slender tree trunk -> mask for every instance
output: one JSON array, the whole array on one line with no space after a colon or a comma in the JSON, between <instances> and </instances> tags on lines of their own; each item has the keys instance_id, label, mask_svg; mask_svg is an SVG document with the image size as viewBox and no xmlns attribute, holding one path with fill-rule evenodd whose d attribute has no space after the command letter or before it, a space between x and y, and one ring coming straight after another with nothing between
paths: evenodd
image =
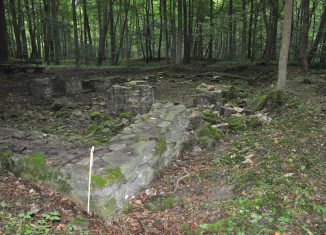
<instances>
[{"instance_id":1,"label":"slender tree trunk","mask_svg":"<svg viewBox=\"0 0 326 235\"><path fill-rule=\"evenodd\" d=\"M171 64L174 65L176 64L176 31L175 16L176 0L170 0L170 13L171 21L170 20L171 27Z\"/></svg>"},{"instance_id":2,"label":"slender tree trunk","mask_svg":"<svg viewBox=\"0 0 326 235\"><path fill-rule=\"evenodd\" d=\"M249 26L248 39L247 52L247 56L250 60L252 56L251 50L252 48L252 29L253 25L254 9L254 0L251 0L250 3L250 13Z\"/></svg>"},{"instance_id":3,"label":"slender tree trunk","mask_svg":"<svg viewBox=\"0 0 326 235\"><path fill-rule=\"evenodd\" d=\"M184 63L186 64L190 62L190 58L188 56L189 47L188 44L189 39L188 30L188 16L187 5L187 1L185 0L183 2L183 13L184 23L183 21L184 27Z\"/></svg>"},{"instance_id":4,"label":"slender tree trunk","mask_svg":"<svg viewBox=\"0 0 326 235\"><path fill-rule=\"evenodd\" d=\"M241 55L242 59L245 59L246 55L247 39L247 15L246 4L247 4L246 0L242 0L242 16L243 20L242 37L242 46Z\"/></svg>"},{"instance_id":5,"label":"slender tree trunk","mask_svg":"<svg viewBox=\"0 0 326 235\"><path fill-rule=\"evenodd\" d=\"M284 23L283 26L282 40L280 53L278 71L278 78L277 89L284 92L286 88L287 67L289 50L291 35L292 16L293 0L286 0L285 5Z\"/></svg>"},{"instance_id":6,"label":"slender tree trunk","mask_svg":"<svg viewBox=\"0 0 326 235\"><path fill-rule=\"evenodd\" d=\"M100 31L99 46L98 51L97 66L101 66L103 62L104 55L105 49L105 41L108 28L108 5L109 1L113 1L111 0L106 0L103 9L103 17L101 18L102 24L102 28L101 26Z\"/></svg>"},{"instance_id":7,"label":"slender tree trunk","mask_svg":"<svg viewBox=\"0 0 326 235\"><path fill-rule=\"evenodd\" d=\"M16 15L17 16L15 4L15 1L13 0L9 0L9 3L10 11L12 19L12 23L14 30L16 45L16 58L21 58L23 53L22 49L21 34L18 23L17 19Z\"/></svg>"},{"instance_id":8,"label":"slender tree trunk","mask_svg":"<svg viewBox=\"0 0 326 235\"><path fill-rule=\"evenodd\" d=\"M29 4L28 0L25 0L25 5L27 10L26 10L28 22L28 25L30 37L32 50L31 56L31 60L34 61L36 60L37 56L37 49L35 33L35 28L34 28L33 27L31 14L34 10L33 8L29 8ZM35 24L34 26L35 27Z\"/></svg>"},{"instance_id":9,"label":"slender tree trunk","mask_svg":"<svg viewBox=\"0 0 326 235\"><path fill-rule=\"evenodd\" d=\"M234 27L233 23L234 23L233 17L234 19L233 4L233 0L229 0L229 59L232 60L234 59L235 55L235 47L234 42L235 44L234 33Z\"/></svg>"},{"instance_id":10,"label":"slender tree trunk","mask_svg":"<svg viewBox=\"0 0 326 235\"><path fill-rule=\"evenodd\" d=\"M8 46L7 31L7 27L5 15L4 3L3 0L0 0L0 62L4 62L8 61L9 56L8 51Z\"/></svg>"},{"instance_id":11,"label":"slender tree trunk","mask_svg":"<svg viewBox=\"0 0 326 235\"><path fill-rule=\"evenodd\" d=\"M166 1L168 0L162 0L163 15L164 25L165 42L165 53L166 63L169 64L169 40L168 27L167 10L167 5Z\"/></svg>"},{"instance_id":12,"label":"slender tree trunk","mask_svg":"<svg viewBox=\"0 0 326 235\"><path fill-rule=\"evenodd\" d=\"M58 23L58 2L55 0L50 0L51 18L51 22L53 38L54 59L54 64L59 65L60 63L60 39Z\"/></svg>"},{"instance_id":13,"label":"slender tree trunk","mask_svg":"<svg viewBox=\"0 0 326 235\"><path fill-rule=\"evenodd\" d=\"M309 51L307 59L309 64L311 63L316 53L321 40L323 35L323 31L325 27L326 21L326 3L324 3L324 6L322 15L320 21L319 27L316 35L315 40L314 40L310 50Z\"/></svg>"},{"instance_id":14,"label":"slender tree trunk","mask_svg":"<svg viewBox=\"0 0 326 235\"><path fill-rule=\"evenodd\" d=\"M116 65L116 60L115 62L116 54L116 41L115 34L114 19L113 4L114 4L113 0L109 0L109 16L110 32L111 50L111 54L110 59L111 57L110 64L112 65Z\"/></svg>"},{"instance_id":15,"label":"slender tree trunk","mask_svg":"<svg viewBox=\"0 0 326 235\"><path fill-rule=\"evenodd\" d=\"M212 59L213 55L213 37L214 27L213 22L214 18L213 14L214 6L214 1L212 0L210 0L210 8L209 12L210 20L210 28L209 35L208 52L208 59Z\"/></svg>"},{"instance_id":16,"label":"slender tree trunk","mask_svg":"<svg viewBox=\"0 0 326 235\"><path fill-rule=\"evenodd\" d=\"M177 40L176 57L176 65L180 65L181 64L182 46L182 0L178 0L178 23Z\"/></svg>"},{"instance_id":17,"label":"slender tree trunk","mask_svg":"<svg viewBox=\"0 0 326 235\"><path fill-rule=\"evenodd\" d=\"M80 63L80 53L79 49L78 34L77 22L76 9L76 5L75 1L77 0L72 0L72 13L73 19L74 33L74 37L75 55L75 63L76 67L79 67Z\"/></svg>"},{"instance_id":18,"label":"slender tree trunk","mask_svg":"<svg viewBox=\"0 0 326 235\"><path fill-rule=\"evenodd\" d=\"M159 12L160 22L160 30L159 39L158 52L157 54L158 60L161 60L161 49L162 45L163 31L163 23L162 8L162 0L160 0Z\"/></svg>"},{"instance_id":19,"label":"slender tree trunk","mask_svg":"<svg viewBox=\"0 0 326 235\"><path fill-rule=\"evenodd\" d=\"M310 15L309 17L310 12L309 5L310 5L310 1L308 0L302 0L302 8L303 12L302 23L302 31L300 44L299 49L300 58L301 66L305 69L303 70L308 70L309 64L308 65L307 54L308 39L309 27L309 21Z\"/></svg>"}]
</instances>

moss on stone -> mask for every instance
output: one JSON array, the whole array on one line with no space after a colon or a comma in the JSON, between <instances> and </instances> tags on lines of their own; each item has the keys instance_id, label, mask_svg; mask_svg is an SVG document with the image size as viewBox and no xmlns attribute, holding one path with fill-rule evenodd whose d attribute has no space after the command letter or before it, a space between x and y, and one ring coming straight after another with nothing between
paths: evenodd
<instances>
[{"instance_id":1,"label":"moss on stone","mask_svg":"<svg viewBox=\"0 0 326 235\"><path fill-rule=\"evenodd\" d=\"M64 177L61 172L57 169L53 167L46 164L45 158L43 154L35 154L30 156L19 159L16 163L12 170L16 175L26 178L35 180L39 180L47 184L52 185L58 189L59 191L67 193L71 190L71 187L67 180L67 177Z\"/></svg>"},{"instance_id":2,"label":"moss on stone","mask_svg":"<svg viewBox=\"0 0 326 235\"><path fill-rule=\"evenodd\" d=\"M12 154L13 153L6 151L2 151L4 152L0 152L0 165L6 169L9 170L11 169L13 165Z\"/></svg>"},{"instance_id":3,"label":"moss on stone","mask_svg":"<svg viewBox=\"0 0 326 235\"><path fill-rule=\"evenodd\" d=\"M125 175L122 173L120 168L118 167L116 168L109 168L105 170L105 174L102 176L95 176L97 175L92 176L92 181L93 185L97 188L102 188L109 184L113 184L112 183L125 180Z\"/></svg>"},{"instance_id":4,"label":"moss on stone","mask_svg":"<svg viewBox=\"0 0 326 235\"><path fill-rule=\"evenodd\" d=\"M155 147L155 154L161 156L167 149L167 144L166 140L165 135L161 134Z\"/></svg>"},{"instance_id":5,"label":"moss on stone","mask_svg":"<svg viewBox=\"0 0 326 235\"><path fill-rule=\"evenodd\" d=\"M232 116L227 119L227 121L229 125L230 130L234 131L251 130L261 126L262 124L258 117L254 116Z\"/></svg>"},{"instance_id":6,"label":"moss on stone","mask_svg":"<svg viewBox=\"0 0 326 235\"><path fill-rule=\"evenodd\" d=\"M216 122L217 117L216 114L215 114L211 111L204 111L200 114L202 114L203 120L212 124L215 124Z\"/></svg>"},{"instance_id":7,"label":"moss on stone","mask_svg":"<svg viewBox=\"0 0 326 235\"><path fill-rule=\"evenodd\" d=\"M89 124L87 127L87 131L90 132L95 132L101 130L101 126L96 124Z\"/></svg>"},{"instance_id":8,"label":"moss on stone","mask_svg":"<svg viewBox=\"0 0 326 235\"><path fill-rule=\"evenodd\" d=\"M89 114L89 117L92 119L100 118L101 116L100 112L96 112L98 111L94 112L90 112Z\"/></svg>"},{"instance_id":9,"label":"moss on stone","mask_svg":"<svg viewBox=\"0 0 326 235\"><path fill-rule=\"evenodd\" d=\"M140 136L136 136L133 140L134 143L138 143L142 141L146 142L150 140L149 139L148 137Z\"/></svg>"},{"instance_id":10,"label":"moss on stone","mask_svg":"<svg viewBox=\"0 0 326 235\"><path fill-rule=\"evenodd\" d=\"M213 128L207 125L203 125L202 127L197 130L197 135L199 139L204 137L208 137L208 139L213 139L217 140L221 138L223 135L222 131L216 128Z\"/></svg>"},{"instance_id":11,"label":"moss on stone","mask_svg":"<svg viewBox=\"0 0 326 235\"><path fill-rule=\"evenodd\" d=\"M113 215L116 209L117 202L115 198L111 198L110 201L109 199L105 205L105 207L106 215L111 216L109 215Z\"/></svg>"},{"instance_id":12,"label":"moss on stone","mask_svg":"<svg viewBox=\"0 0 326 235\"><path fill-rule=\"evenodd\" d=\"M121 112L119 115L120 118L124 118L129 120L130 122L132 118L133 117L131 112Z\"/></svg>"},{"instance_id":13,"label":"moss on stone","mask_svg":"<svg viewBox=\"0 0 326 235\"><path fill-rule=\"evenodd\" d=\"M277 90L270 90L268 91L263 93L257 96L252 103L252 107L253 111L257 111L267 108L273 111L274 110L279 107L285 105L288 100L288 99L285 94L281 91Z\"/></svg>"}]
</instances>

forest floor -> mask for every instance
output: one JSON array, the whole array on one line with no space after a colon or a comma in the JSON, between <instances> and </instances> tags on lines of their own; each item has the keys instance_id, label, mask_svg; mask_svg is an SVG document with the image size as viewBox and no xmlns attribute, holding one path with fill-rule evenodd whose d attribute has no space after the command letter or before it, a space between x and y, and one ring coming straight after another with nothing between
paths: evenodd
<instances>
[{"instance_id":1,"label":"forest floor","mask_svg":"<svg viewBox=\"0 0 326 235\"><path fill-rule=\"evenodd\" d=\"M290 68L287 99L282 106L271 109L267 107L264 111L271 119L270 123L258 128L242 128L236 131L227 131L214 149L206 149L196 143L189 144L182 154L159 174L148 189L135 197L121 214L109 221L86 213L84 209L67 199L41 186L20 179L4 169L0 169L0 234L160 234L322 234L326 234L326 89L325 82L326 71L319 70L304 74L296 68ZM77 104L65 109L62 115L51 109L51 103L38 100L28 95L25 84L26 80L19 76L14 76L0 80L0 127L4 126L26 130L32 129L63 136L70 140L78 140L87 134L87 126L91 121L88 116L90 112L97 111L105 114L105 94L85 94L75 97L72 103ZM188 67L178 71L170 70L166 74L162 68L155 70L129 70L130 76L139 76L147 79L154 75L157 79L148 79L156 88L156 98L177 103L188 103L197 84L204 83L232 86L236 95L228 102L236 106L250 109L253 100L261 93L269 90L276 80L276 68L272 66L224 66ZM80 76L107 76L105 71L79 71L60 69L52 69L51 73ZM114 74L128 75L117 68ZM78 118L70 118L78 110ZM161 76L162 71L167 75Z\"/></svg>"}]
</instances>

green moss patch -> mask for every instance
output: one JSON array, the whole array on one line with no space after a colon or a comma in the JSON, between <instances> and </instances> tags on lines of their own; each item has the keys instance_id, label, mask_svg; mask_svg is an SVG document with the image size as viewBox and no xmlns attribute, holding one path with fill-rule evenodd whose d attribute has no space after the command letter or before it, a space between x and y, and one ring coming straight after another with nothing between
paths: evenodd
<instances>
[{"instance_id":1,"label":"green moss patch","mask_svg":"<svg viewBox=\"0 0 326 235\"><path fill-rule=\"evenodd\" d=\"M223 135L222 131L216 128L214 128L210 126L204 125L204 126L198 129L197 131L197 135L199 139L207 139L205 140L212 139L217 140L221 138Z\"/></svg>"},{"instance_id":2,"label":"green moss patch","mask_svg":"<svg viewBox=\"0 0 326 235\"><path fill-rule=\"evenodd\" d=\"M211 124L216 124L217 121L217 117L218 118L216 114L211 111L204 111L200 114L202 114L203 120L210 123Z\"/></svg>"},{"instance_id":3,"label":"green moss patch","mask_svg":"<svg viewBox=\"0 0 326 235\"><path fill-rule=\"evenodd\" d=\"M153 196L152 198L144 203L144 205L148 210L155 211L163 211L167 209L170 209L174 207L177 201L176 197L170 196L166 197L160 196Z\"/></svg>"},{"instance_id":4,"label":"green moss patch","mask_svg":"<svg viewBox=\"0 0 326 235\"><path fill-rule=\"evenodd\" d=\"M256 128L262 126L262 124L258 117L254 116L231 116L233 117L229 117L226 121L228 122L230 130L235 131L251 130Z\"/></svg>"},{"instance_id":5,"label":"green moss patch","mask_svg":"<svg viewBox=\"0 0 326 235\"><path fill-rule=\"evenodd\" d=\"M266 92L265 92L257 96L252 103L252 107L253 111L258 111L263 109L266 108L271 111L273 111L277 109L285 104L289 101L289 98L281 91L275 90L271 90Z\"/></svg>"},{"instance_id":6,"label":"green moss patch","mask_svg":"<svg viewBox=\"0 0 326 235\"><path fill-rule=\"evenodd\" d=\"M122 118L128 119L130 122L132 118L133 117L131 112L121 112L120 114L119 112L119 117Z\"/></svg>"},{"instance_id":7,"label":"green moss patch","mask_svg":"<svg viewBox=\"0 0 326 235\"><path fill-rule=\"evenodd\" d=\"M66 177L64 177L60 171L52 166L46 164L45 158L43 154L35 154L30 156L19 159L15 164L10 170L14 172L18 176L29 179L34 180L38 180L55 187L62 192L69 192L71 189Z\"/></svg>"},{"instance_id":8,"label":"green moss patch","mask_svg":"<svg viewBox=\"0 0 326 235\"><path fill-rule=\"evenodd\" d=\"M112 184L112 183L125 180L125 175L122 173L120 168L118 167L116 168L109 168L105 170L105 174L102 176L95 176L97 175L92 176L92 181L93 185L97 188L102 188L108 185L108 184Z\"/></svg>"},{"instance_id":9,"label":"green moss patch","mask_svg":"<svg viewBox=\"0 0 326 235\"><path fill-rule=\"evenodd\" d=\"M91 112L90 111L89 116L91 119L96 119L101 117L101 116L100 112Z\"/></svg>"},{"instance_id":10,"label":"green moss patch","mask_svg":"<svg viewBox=\"0 0 326 235\"><path fill-rule=\"evenodd\" d=\"M161 134L155 147L155 154L161 156L167 149L167 144L166 140L165 135Z\"/></svg>"},{"instance_id":11,"label":"green moss patch","mask_svg":"<svg viewBox=\"0 0 326 235\"><path fill-rule=\"evenodd\" d=\"M12 153L7 151L2 151L4 152L0 152L0 165L6 169L10 170L13 166L14 162L13 164L12 157Z\"/></svg>"}]
</instances>

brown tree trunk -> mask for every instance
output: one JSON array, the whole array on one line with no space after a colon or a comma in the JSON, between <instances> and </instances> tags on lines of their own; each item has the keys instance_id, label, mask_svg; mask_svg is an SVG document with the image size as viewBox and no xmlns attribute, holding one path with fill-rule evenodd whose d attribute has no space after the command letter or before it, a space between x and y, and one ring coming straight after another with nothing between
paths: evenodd
<instances>
[{"instance_id":1,"label":"brown tree trunk","mask_svg":"<svg viewBox=\"0 0 326 235\"><path fill-rule=\"evenodd\" d=\"M99 46L98 51L97 66L101 66L103 62L105 46L105 41L108 28L108 23L109 25L108 18L108 2L113 0L105 0L105 3L103 9L103 17L100 18L102 23L102 27L100 29ZM100 7L100 5L97 6Z\"/></svg>"},{"instance_id":2,"label":"brown tree trunk","mask_svg":"<svg viewBox=\"0 0 326 235\"><path fill-rule=\"evenodd\" d=\"M246 55L247 39L247 15L246 4L247 4L246 0L242 0L242 18L243 22L242 35L242 40L241 57L243 59L245 59Z\"/></svg>"},{"instance_id":3,"label":"brown tree trunk","mask_svg":"<svg viewBox=\"0 0 326 235\"><path fill-rule=\"evenodd\" d=\"M160 22L160 31L159 38L158 51L157 56L159 61L161 58L161 49L162 45L163 31L163 23L162 8L162 0L160 0L159 12Z\"/></svg>"},{"instance_id":4,"label":"brown tree trunk","mask_svg":"<svg viewBox=\"0 0 326 235\"><path fill-rule=\"evenodd\" d=\"M303 12L302 23L302 31L300 44L299 49L300 59L301 65L305 71L307 71L309 66L307 58L307 51L308 41L309 25L309 21L310 15L309 17L310 11L309 6L310 1L308 0L302 0L302 8Z\"/></svg>"},{"instance_id":5,"label":"brown tree trunk","mask_svg":"<svg viewBox=\"0 0 326 235\"><path fill-rule=\"evenodd\" d=\"M115 34L114 19L113 4L114 4L113 0L109 0L109 15L110 33L111 49L110 54L111 52L110 60L110 64L112 65L116 65L116 59L115 61L116 55L116 41Z\"/></svg>"},{"instance_id":6,"label":"brown tree trunk","mask_svg":"<svg viewBox=\"0 0 326 235\"><path fill-rule=\"evenodd\" d=\"M174 65L176 64L176 31L175 16L176 0L170 0L170 14L171 36L171 64Z\"/></svg>"},{"instance_id":7,"label":"brown tree trunk","mask_svg":"<svg viewBox=\"0 0 326 235\"><path fill-rule=\"evenodd\" d=\"M54 59L54 63L55 65L59 65L60 63L60 39L58 23L58 2L55 0L50 0L51 19L52 32L53 38Z\"/></svg>"},{"instance_id":8,"label":"brown tree trunk","mask_svg":"<svg viewBox=\"0 0 326 235\"><path fill-rule=\"evenodd\" d=\"M326 3L324 3L324 7L322 15L320 21L319 27L314 41L313 42L311 49L309 51L307 58L309 64L311 63L314 57L319 45L323 35L323 31L325 26L326 20Z\"/></svg>"},{"instance_id":9,"label":"brown tree trunk","mask_svg":"<svg viewBox=\"0 0 326 235\"><path fill-rule=\"evenodd\" d=\"M29 8L29 4L28 0L25 0L25 5L27 10L26 11L27 13L28 25L30 36L32 50L31 55L31 57L30 57L32 61L35 61L37 57L37 49L35 33L35 24L33 28L33 26L32 22L31 11L35 11L34 10L33 8Z\"/></svg>"},{"instance_id":10,"label":"brown tree trunk","mask_svg":"<svg viewBox=\"0 0 326 235\"><path fill-rule=\"evenodd\" d=\"M166 62L168 65L169 61L169 40L168 27L167 10L167 6L166 1L168 0L162 0L162 8L163 14L164 26L165 42L165 54Z\"/></svg>"},{"instance_id":11,"label":"brown tree trunk","mask_svg":"<svg viewBox=\"0 0 326 235\"><path fill-rule=\"evenodd\" d=\"M214 6L214 1L212 0L210 0L210 8L209 12L210 22L210 30L209 35L208 52L208 59L212 59L213 55L213 37L214 27L213 22L214 18L213 14Z\"/></svg>"},{"instance_id":12,"label":"brown tree trunk","mask_svg":"<svg viewBox=\"0 0 326 235\"><path fill-rule=\"evenodd\" d=\"M8 51L8 47L7 30L7 26L5 17L5 13L3 0L0 0L0 62L4 62L8 61L9 56Z\"/></svg>"},{"instance_id":13,"label":"brown tree trunk","mask_svg":"<svg viewBox=\"0 0 326 235\"><path fill-rule=\"evenodd\" d=\"M74 33L74 37L75 55L75 63L76 67L79 67L80 63L80 54L78 38L77 18L76 13L76 5L75 1L77 0L72 0L72 11L73 21Z\"/></svg>"},{"instance_id":14,"label":"brown tree trunk","mask_svg":"<svg viewBox=\"0 0 326 235\"><path fill-rule=\"evenodd\" d=\"M17 19L16 15L17 16L15 4L15 1L13 0L9 0L9 3L10 11L12 19L12 23L14 31L16 44L16 58L21 58L23 53L22 49L21 34L18 23Z\"/></svg>"},{"instance_id":15,"label":"brown tree trunk","mask_svg":"<svg viewBox=\"0 0 326 235\"><path fill-rule=\"evenodd\" d=\"M286 88L287 67L289 50L291 35L292 16L293 0L286 0L285 5L284 23L283 26L282 41L281 45L279 61L278 70L278 76L277 89L284 92Z\"/></svg>"},{"instance_id":16,"label":"brown tree trunk","mask_svg":"<svg viewBox=\"0 0 326 235\"><path fill-rule=\"evenodd\" d=\"M176 60L176 65L180 65L181 63L182 45L182 11L182 0L178 0L178 9L177 7L178 13L178 26L177 37Z\"/></svg>"}]
</instances>

